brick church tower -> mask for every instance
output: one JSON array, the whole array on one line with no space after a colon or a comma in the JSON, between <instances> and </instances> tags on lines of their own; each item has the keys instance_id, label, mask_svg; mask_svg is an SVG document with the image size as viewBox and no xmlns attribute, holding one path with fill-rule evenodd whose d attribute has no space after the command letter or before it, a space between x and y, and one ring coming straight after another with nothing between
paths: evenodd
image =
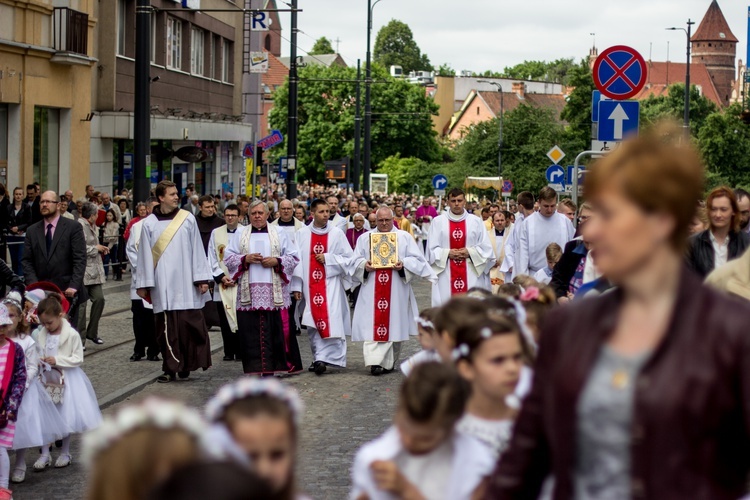
<instances>
[{"instance_id":1,"label":"brick church tower","mask_svg":"<svg viewBox=\"0 0 750 500\"><path fill-rule=\"evenodd\" d=\"M713 0L698 28L691 38L692 54L692 62L705 65L712 79L721 101L724 106L728 106L730 102L735 75L735 69L736 47L738 40L733 34L716 0Z\"/></svg>"}]
</instances>

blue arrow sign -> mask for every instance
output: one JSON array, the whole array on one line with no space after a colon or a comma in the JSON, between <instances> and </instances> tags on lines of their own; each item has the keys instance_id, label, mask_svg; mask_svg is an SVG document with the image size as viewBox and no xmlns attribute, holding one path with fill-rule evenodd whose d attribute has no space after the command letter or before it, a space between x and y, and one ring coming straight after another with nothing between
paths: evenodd
<instances>
[{"instance_id":1,"label":"blue arrow sign","mask_svg":"<svg viewBox=\"0 0 750 500\"><path fill-rule=\"evenodd\" d=\"M627 138L628 136L637 134L639 126L639 101L600 101L599 110L598 141L612 142L621 141Z\"/></svg>"},{"instance_id":2,"label":"blue arrow sign","mask_svg":"<svg viewBox=\"0 0 750 500\"><path fill-rule=\"evenodd\" d=\"M448 184L448 181L446 176L442 174L438 174L433 177L432 182L433 188L437 190L442 190L446 188Z\"/></svg>"},{"instance_id":3,"label":"blue arrow sign","mask_svg":"<svg viewBox=\"0 0 750 500\"><path fill-rule=\"evenodd\" d=\"M278 130L273 130L271 134L259 140L257 144L259 148L260 146L263 150L267 150L283 142L283 137L282 133Z\"/></svg>"},{"instance_id":4,"label":"blue arrow sign","mask_svg":"<svg viewBox=\"0 0 750 500\"><path fill-rule=\"evenodd\" d=\"M546 178L549 183L560 184L565 184L565 171L562 166L558 165L551 165L546 171Z\"/></svg>"}]
</instances>

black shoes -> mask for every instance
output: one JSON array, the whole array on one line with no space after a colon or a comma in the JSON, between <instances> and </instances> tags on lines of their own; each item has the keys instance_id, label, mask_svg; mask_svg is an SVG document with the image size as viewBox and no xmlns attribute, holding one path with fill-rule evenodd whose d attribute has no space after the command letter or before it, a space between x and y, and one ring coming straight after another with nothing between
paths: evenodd
<instances>
[{"instance_id":1,"label":"black shoes","mask_svg":"<svg viewBox=\"0 0 750 500\"><path fill-rule=\"evenodd\" d=\"M312 365L314 366L314 370L313 370L316 375L321 375L326 372L326 367L325 363L318 361L317 361Z\"/></svg>"},{"instance_id":2,"label":"black shoes","mask_svg":"<svg viewBox=\"0 0 750 500\"><path fill-rule=\"evenodd\" d=\"M170 373L164 373L164 374L160 376L156 379L158 383L167 383L175 381L175 375Z\"/></svg>"},{"instance_id":3,"label":"black shoes","mask_svg":"<svg viewBox=\"0 0 750 500\"><path fill-rule=\"evenodd\" d=\"M132 362L136 362L141 360L145 357L142 355L134 353L129 359Z\"/></svg>"},{"instance_id":4,"label":"black shoes","mask_svg":"<svg viewBox=\"0 0 750 500\"><path fill-rule=\"evenodd\" d=\"M161 360L158 355L154 355L152 356L148 356L147 359L149 361L153 361L157 362L161 361Z\"/></svg>"},{"instance_id":5,"label":"black shoes","mask_svg":"<svg viewBox=\"0 0 750 500\"><path fill-rule=\"evenodd\" d=\"M235 359L234 356L225 355L223 358L223 361L233 361Z\"/></svg>"},{"instance_id":6,"label":"black shoes","mask_svg":"<svg viewBox=\"0 0 750 500\"><path fill-rule=\"evenodd\" d=\"M94 339L87 339L89 340L95 344L100 345L104 344L104 341L100 338L98 337Z\"/></svg>"},{"instance_id":7,"label":"black shoes","mask_svg":"<svg viewBox=\"0 0 750 500\"><path fill-rule=\"evenodd\" d=\"M371 374L374 376L379 376L385 374L391 373L393 370L389 370L384 368L384 367L377 365L373 365L375 366L371 366Z\"/></svg>"},{"instance_id":8,"label":"black shoes","mask_svg":"<svg viewBox=\"0 0 750 500\"><path fill-rule=\"evenodd\" d=\"M178 375L180 379L186 379L190 376L190 372L188 371L181 371L183 372L179 372Z\"/></svg>"},{"instance_id":9,"label":"black shoes","mask_svg":"<svg viewBox=\"0 0 750 500\"><path fill-rule=\"evenodd\" d=\"M309 372L314 372L315 370L316 365L315 362L313 362L308 369Z\"/></svg>"}]
</instances>

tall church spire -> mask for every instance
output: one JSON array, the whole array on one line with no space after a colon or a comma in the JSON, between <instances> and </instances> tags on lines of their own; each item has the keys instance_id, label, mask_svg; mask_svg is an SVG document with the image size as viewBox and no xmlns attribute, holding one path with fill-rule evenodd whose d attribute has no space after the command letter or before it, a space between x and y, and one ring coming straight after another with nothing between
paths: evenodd
<instances>
[{"instance_id":1,"label":"tall church spire","mask_svg":"<svg viewBox=\"0 0 750 500\"><path fill-rule=\"evenodd\" d=\"M713 0L708 9L696 32L692 36L691 41L696 42L700 41L707 42L739 42L732 32L718 4L717 0Z\"/></svg>"},{"instance_id":2,"label":"tall church spire","mask_svg":"<svg viewBox=\"0 0 750 500\"><path fill-rule=\"evenodd\" d=\"M735 64L737 39L732 32L716 0L713 0L698 28L691 38L692 56L692 62L705 65L718 94L721 103L725 106L729 105L735 78Z\"/></svg>"}]
</instances>

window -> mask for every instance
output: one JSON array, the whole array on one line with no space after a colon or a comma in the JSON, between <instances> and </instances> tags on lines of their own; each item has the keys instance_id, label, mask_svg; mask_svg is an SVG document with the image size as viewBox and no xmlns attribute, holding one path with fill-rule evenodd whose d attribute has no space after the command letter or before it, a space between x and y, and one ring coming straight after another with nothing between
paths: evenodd
<instances>
[{"instance_id":1,"label":"window","mask_svg":"<svg viewBox=\"0 0 750 500\"><path fill-rule=\"evenodd\" d=\"M230 75L231 59L231 42L227 40L224 40L222 50L222 82L230 82L231 74Z\"/></svg>"},{"instance_id":2,"label":"window","mask_svg":"<svg viewBox=\"0 0 750 500\"><path fill-rule=\"evenodd\" d=\"M157 63L157 42L156 44L157 36L157 13L152 11L151 18L151 63Z\"/></svg>"},{"instance_id":3,"label":"window","mask_svg":"<svg viewBox=\"0 0 750 500\"><path fill-rule=\"evenodd\" d=\"M117 54L124 56L125 52L127 36L127 21L126 17L127 13L126 4L126 0L118 0L117 8L118 24Z\"/></svg>"},{"instance_id":4,"label":"window","mask_svg":"<svg viewBox=\"0 0 750 500\"><path fill-rule=\"evenodd\" d=\"M199 75L204 75L204 31L197 28L192 28L191 51L191 73Z\"/></svg>"},{"instance_id":5,"label":"window","mask_svg":"<svg viewBox=\"0 0 750 500\"><path fill-rule=\"evenodd\" d=\"M167 59L166 63L167 67L175 69L181 69L182 49L182 25L181 21L169 16L167 24Z\"/></svg>"},{"instance_id":6,"label":"window","mask_svg":"<svg viewBox=\"0 0 750 500\"><path fill-rule=\"evenodd\" d=\"M57 190L59 186L59 144L60 122L60 113L58 109L39 107L34 107L34 133L33 156L33 176L41 185L42 190Z\"/></svg>"},{"instance_id":7,"label":"window","mask_svg":"<svg viewBox=\"0 0 750 500\"><path fill-rule=\"evenodd\" d=\"M265 49L265 50L270 52L271 50L271 35L269 34L267 35L266 35L264 43Z\"/></svg>"},{"instance_id":8,"label":"window","mask_svg":"<svg viewBox=\"0 0 750 500\"><path fill-rule=\"evenodd\" d=\"M207 76L212 79L216 79L216 62L217 58L215 57L216 53L216 37L210 34L209 35L210 44L209 57L209 73Z\"/></svg>"},{"instance_id":9,"label":"window","mask_svg":"<svg viewBox=\"0 0 750 500\"><path fill-rule=\"evenodd\" d=\"M8 144L7 140L8 136L8 104L0 104L0 168L7 168L8 148Z\"/></svg>"}]
</instances>

